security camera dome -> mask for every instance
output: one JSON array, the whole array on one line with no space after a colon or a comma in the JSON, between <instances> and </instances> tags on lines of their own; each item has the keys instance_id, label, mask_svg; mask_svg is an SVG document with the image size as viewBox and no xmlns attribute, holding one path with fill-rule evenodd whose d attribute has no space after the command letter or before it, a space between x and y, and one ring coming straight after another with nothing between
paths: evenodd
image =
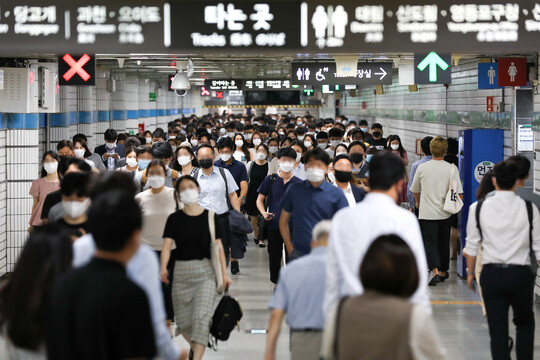
<instances>
[{"instance_id":1,"label":"security camera dome","mask_svg":"<svg viewBox=\"0 0 540 360\"><path fill-rule=\"evenodd\" d=\"M188 78L184 73L180 71L174 77L171 83L171 88L175 90L189 90L191 87L191 85Z\"/></svg>"},{"instance_id":2,"label":"security camera dome","mask_svg":"<svg viewBox=\"0 0 540 360\"><path fill-rule=\"evenodd\" d=\"M176 95L181 96L185 96L188 92L188 90L182 89L176 89L174 90L176 94Z\"/></svg>"}]
</instances>

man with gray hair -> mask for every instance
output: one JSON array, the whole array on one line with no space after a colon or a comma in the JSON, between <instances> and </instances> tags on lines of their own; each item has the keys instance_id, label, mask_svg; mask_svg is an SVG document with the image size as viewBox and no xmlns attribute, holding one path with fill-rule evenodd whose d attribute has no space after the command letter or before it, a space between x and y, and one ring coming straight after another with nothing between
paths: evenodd
<instances>
[{"instance_id":1,"label":"man with gray hair","mask_svg":"<svg viewBox=\"0 0 540 360\"><path fill-rule=\"evenodd\" d=\"M283 317L286 315L288 324L291 330L290 350L291 349L291 360L315 360L319 358L322 331L324 327L323 302L325 289L326 267L326 248L332 222L327 219L317 224L312 231L311 253L292 262L286 267L282 269L277 287L269 306L273 311L270 319L265 354L265 360L275 360L276 356L275 351Z\"/></svg>"}]
</instances>

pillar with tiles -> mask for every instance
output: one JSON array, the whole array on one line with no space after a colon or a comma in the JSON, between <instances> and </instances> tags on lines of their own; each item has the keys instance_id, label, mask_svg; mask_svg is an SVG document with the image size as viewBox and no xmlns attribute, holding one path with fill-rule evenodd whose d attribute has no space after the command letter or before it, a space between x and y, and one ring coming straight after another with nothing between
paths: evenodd
<instances>
[{"instance_id":1,"label":"pillar with tiles","mask_svg":"<svg viewBox=\"0 0 540 360\"><path fill-rule=\"evenodd\" d=\"M94 146L100 145L104 142L103 137L105 132L110 126L111 97L111 93L108 86L110 74L109 70L97 69L96 86L96 104L97 116L95 126Z\"/></svg>"},{"instance_id":2,"label":"pillar with tiles","mask_svg":"<svg viewBox=\"0 0 540 360\"><path fill-rule=\"evenodd\" d=\"M3 120L0 129L0 277L7 273L7 268L7 183L6 179L7 175L6 164L6 127Z\"/></svg>"},{"instance_id":3,"label":"pillar with tiles","mask_svg":"<svg viewBox=\"0 0 540 360\"><path fill-rule=\"evenodd\" d=\"M3 208L0 201L0 250L2 246L2 229L5 228L6 234L6 255L5 262L7 272L11 272L26 241L33 200L29 193L31 182L39 177L40 162L39 155L39 114L15 114L2 114L2 126L5 130L5 155L0 149L0 162L5 163L5 182L2 184L2 177L0 173L0 194L4 193L7 205ZM2 267L4 259L0 259L0 268ZM2 139L0 136L0 144Z\"/></svg>"},{"instance_id":4,"label":"pillar with tiles","mask_svg":"<svg viewBox=\"0 0 540 360\"><path fill-rule=\"evenodd\" d=\"M126 74L124 73L112 73L110 78L114 81L115 85L111 95L111 103L112 107L111 118L111 127L119 133L125 132L126 130L127 117Z\"/></svg>"},{"instance_id":5,"label":"pillar with tiles","mask_svg":"<svg viewBox=\"0 0 540 360\"><path fill-rule=\"evenodd\" d=\"M126 128L127 132L134 135L138 132L139 114L139 80L137 76L131 75L126 77L125 89L126 95L126 101L127 115Z\"/></svg>"},{"instance_id":6,"label":"pillar with tiles","mask_svg":"<svg viewBox=\"0 0 540 360\"><path fill-rule=\"evenodd\" d=\"M74 113L77 111L76 90L74 86L61 86L59 89L59 113L50 113L49 143L50 142L49 150L54 150L55 152L59 141L72 138L70 127L71 121L75 121L75 117Z\"/></svg>"},{"instance_id":7,"label":"pillar with tiles","mask_svg":"<svg viewBox=\"0 0 540 360\"><path fill-rule=\"evenodd\" d=\"M167 106L167 102L168 92L166 88L162 87L158 89L157 98L157 127L164 129L166 131L168 119L166 112Z\"/></svg>"},{"instance_id":8,"label":"pillar with tiles","mask_svg":"<svg viewBox=\"0 0 540 360\"><path fill-rule=\"evenodd\" d=\"M77 101L79 113L79 121L77 129L77 133L85 134L88 140L88 145L91 150L95 140L94 139L93 135L95 131L94 121L93 100L94 91L92 86L79 86L77 90Z\"/></svg>"},{"instance_id":9,"label":"pillar with tiles","mask_svg":"<svg viewBox=\"0 0 540 360\"><path fill-rule=\"evenodd\" d=\"M142 128L147 129L149 125L149 121L150 111L151 104L155 104L150 100L150 86L149 88L150 83L149 79L145 78L139 78L139 124L143 124Z\"/></svg>"}]
</instances>

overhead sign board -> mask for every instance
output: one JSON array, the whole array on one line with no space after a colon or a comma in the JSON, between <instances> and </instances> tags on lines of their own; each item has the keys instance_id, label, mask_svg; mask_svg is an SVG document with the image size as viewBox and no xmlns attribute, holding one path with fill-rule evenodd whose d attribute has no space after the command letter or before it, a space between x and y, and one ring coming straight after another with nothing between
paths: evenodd
<instances>
[{"instance_id":1,"label":"overhead sign board","mask_svg":"<svg viewBox=\"0 0 540 360\"><path fill-rule=\"evenodd\" d=\"M243 84L243 80L233 79L206 79L204 82L204 87L208 90L242 90Z\"/></svg>"},{"instance_id":2,"label":"overhead sign board","mask_svg":"<svg viewBox=\"0 0 540 360\"><path fill-rule=\"evenodd\" d=\"M498 84L498 63L478 63L478 89L495 89L502 88Z\"/></svg>"},{"instance_id":3,"label":"overhead sign board","mask_svg":"<svg viewBox=\"0 0 540 360\"><path fill-rule=\"evenodd\" d=\"M291 83L297 85L388 85L392 84L392 63L358 63L356 76L352 77L341 77L337 75L336 66L335 62L291 62Z\"/></svg>"},{"instance_id":4,"label":"overhead sign board","mask_svg":"<svg viewBox=\"0 0 540 360\"><path fill-rule=\"evenodd\" d=\"M293 90L297 89L299 90L304 89L308 89L308 90L312 89L312 86L308 85L301 86L292 84L290 79L286 79L282 80L243 80L243 90L249 91L250 90Z\"/></svg>"},{"instance_id":5,"label":"overhead sign board","mask_svg":"<svg viewBox=\"0 0 540 360\"><path fill-rule=\"evenodd\" d=\"M414 61L414 76L415 84L451 84L451 55L447 54L438 54L435 52L431 52L427 54L415 54Z\"/></svg>"},{"instance_id":6,"label":"overhead sign board","mask_svg":"<svg viewBox=\"0 0 540 360\"><path fill-rule=\"evenodd\" d=\"M499 58L497 62L498 62L498 86L527 86L527 58Z\"/></svg>"},{"instance_id":7,"label":"overhead sign board","mask_svg":"<svg viewBox=\"0 0 540 360\"><path fill-rule=\"evenodd\" d=\"M74 55L67 53L58 57L59 85L88 85L92 86L95 85L95 56L86 54L80 55Z\"/></svg>"},{"instance_id":8,"label":"overhead sign board","mask_svg":"<svg viewBox=\"0 0 540 360\"><path fill-rule=\"evenodd\" d=\"M131 1L119 0L46 0L22 3L18 0L3 0L0 6L0 55L23 53L41 54L60 53L167 53L183 51L212 52L273 52L291 51L336 53L353 52L406 52L427 53L431 51L462 53L490 53L502 47L506 53L536 51L540 26L540 7L533 1L518 1L492 2L485 0L471 0L464 3L418 0L408 2L389 0L373 0L367 3L350 0L323 0L313 1L291 0L239 0L223 2L194 0L135 0ZM181 19L183 26L175 26L175 19Z\"/></svg>"}]
</instances>

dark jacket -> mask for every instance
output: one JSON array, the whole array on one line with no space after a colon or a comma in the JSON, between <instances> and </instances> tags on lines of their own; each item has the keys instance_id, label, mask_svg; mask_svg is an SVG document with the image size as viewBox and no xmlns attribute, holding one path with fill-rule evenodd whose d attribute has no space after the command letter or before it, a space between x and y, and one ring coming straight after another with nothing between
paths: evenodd
<instances>
[{"instance_id":1,"label":"dark jacket","mask_svg":"<svg viewBox=\"0 0 540 360\"><path fill-rule=\"evenodd\" d=\"M351 184L351 186L352 192L356 202L360 202L365 198L366 194L366 192L361 188L355 185Z\"/></svg>"},{"instance_id":2,"label":"dark jacket","mask_svg":"<svg viewBox=\"0 0 540 360\"><path fill-rule=\"evenodd\" d=\"M117 167L117 163L120 159L125 157L125 149L124 145L120 144L116 144L115 152L119 155L119 159L115 161L115 168ZM107 151L105 144L97 146L94 150L94 153L98 154L101 158L103 160L103 156ZM107 167L107 161L103 161L104 165Z\"/></svg>"}]
</instances>

